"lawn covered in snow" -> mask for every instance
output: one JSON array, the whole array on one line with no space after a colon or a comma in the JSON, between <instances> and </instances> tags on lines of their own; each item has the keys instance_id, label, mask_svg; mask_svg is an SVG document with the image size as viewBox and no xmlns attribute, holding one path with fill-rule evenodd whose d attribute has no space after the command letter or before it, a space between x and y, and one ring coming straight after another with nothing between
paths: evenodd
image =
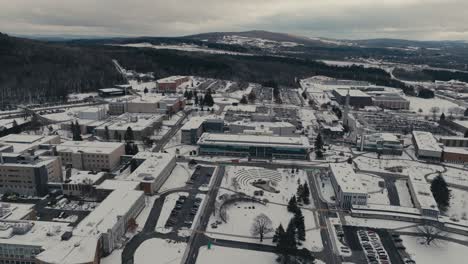
<instances>
[{"instance_id":1,"label":"lawn covered in snow","mask_svg":"<svg viewBox=\"0 0 468 264\"><path fill-rule=\"evenodd\" d=\"M157 238L153 238L145 241L138 247L135 253L134 258L134 263L137 264L174 263L180 263L184 253L186 247L186 243L167 240Z\"/></svg>"},{"instance_id":2,"label":"lawn covered in snow","mask_svg":"<svg viewBox=\"0 0 468 264\"><path fill-rule=\"evenodd\" d=\"M213 245L211 249L204 247L200 248L199 254L196 263L199 264L214 264L218 263L227 264L251 263L260 264L271 264L276 262L277 255L272 253L241 249L224 247L220 246Z\"/></svg>"},{"instance_id":3,"label":"lawn covered in snow","mask_svg":"<svg viewBox=\"0 0 468 264\"><path fill-rule=\"evenodd\" d=\"M442 113L448 114L448 110L451 108L460 108L458 105L450 101L443 99L435 97L436 98L427 99L416 97L410 96L406 96L405 98L410 101L410 110L419 113L419 109L423 110L421 114L428 115L432 115L431 111L429 110L433 107L439 107L440 111L437 115L438 116Z\"/></svg>"},{"instance_id":4,"label":"lawn covered in snow","mask_svg":"<svg viewBox=\"0 0 468 264\"><path fill-rule=\"evenodd\" d=\"M450 207L449 207L447 212L445 213L451 218L461 220L461 219L466 220L468 220L467 216L468 212L468 191L463 190L454 188L450 188L451 192Z\"/></svg>"},{"instance_id":5,"label":"lawn covered in snow","mask_svg":"<svg viewBox=\"0 0 468 264\"><path fill-rule=\"evenodd\" d=\"M412 258L416 263L433 264L448 263L446 264L466 263L466 259L468 258L468 247L455 243L446 241L442 241L438 240L433 242L429 246L424 243L422 244L420 243L423 238L419 238L410 236L400 236L403 240L403 244L406 248L407 252L412 256Z\"/></svg>"}]
</instances>

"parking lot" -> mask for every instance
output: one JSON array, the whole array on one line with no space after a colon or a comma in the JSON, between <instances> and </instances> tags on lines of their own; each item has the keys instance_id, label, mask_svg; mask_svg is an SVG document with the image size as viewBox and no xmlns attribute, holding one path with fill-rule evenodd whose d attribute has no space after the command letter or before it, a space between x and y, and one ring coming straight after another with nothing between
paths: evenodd
<instances>
[{"instance_id":1,"label":"parking lot","mask_svg":"<svg viewBox=\"0 0 468 264\"><path fill-rule=\"evenodd\" d=\"M182 228L191 228L194 221L204 200L204 194L199 190L207 187L212 176L215 168L213 167L197 166L191 177L187 182L187 184L192 185L192 188L188 195L180 195L173 208L172 209L170 216L165 223L165 227L174 230L178 230Z\"/></svg>"},{"instance_id":2,"label":"parking lot","mask_svg":"<svg viewBox=\"0 0 468 264\"><path fill-rule=\"evenodd\" d=\"M255 93L257 100L257 102L260 102L271 103L273 99L273 88L260 86L261 85L257 85L251 90Z\"/></svg>"},{"instance_id":3,"label":"parking lot","mask_svg":"<svg viewBox=\"0 0 468 264\"><path fill-rule=\"evenodd\" d=\"M299 96L300 96L296 90L293 90L289 88L285 88L281 87L280 90L281 98L283 102L283 104L289 104L299 106L303 105L302 104L302 102Z\"/></svg>"}]
</instances>

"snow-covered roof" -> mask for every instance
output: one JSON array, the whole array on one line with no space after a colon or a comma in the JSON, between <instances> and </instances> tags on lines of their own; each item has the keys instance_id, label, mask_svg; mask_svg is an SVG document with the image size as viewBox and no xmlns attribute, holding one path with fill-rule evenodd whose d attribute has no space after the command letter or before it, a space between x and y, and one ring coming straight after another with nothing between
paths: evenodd
<instances>
[{"instance_id":1,"label":"snow-covered roof","mask_svg":"<svg viewBox=\"0 0 468 264\"><path fill-rule=\"evenodd\" d=\"M210 120L223 121L218 116L214 115L209 115L205 116L201 116L193 117L189 118L182 128L180 129L183 130L187 130L198 129L205 121Z\"/></svg>"},{"instance_id":2,"label":"snow-covered roof","mask_svg":"<svg viewBox=\"0 0 468 264\"><path fill-rule=\"evenodd\" d=\"M161 79L158 80L157 83L171 83L179 80L184 78L188 78L185 76L172 76L168 77Z\"/></svg>"},{"instance_id":3,"label":"snow-covered roof","mask_svg":"<svg viewBox=\"0 0 468 264\"><path fill-rule=\"evenodd\" d=\"M442 151L442 149L439 144L439 143L435 138L432 133L423 131L413 131L412 133L415 141L419 150L431 151L440 152Z\"/></svg>"},{"instance_id":4,"label":"snow-covered roof","mask_svg":"<svg viewBox=\"0 0 468 264\"><path fill-rule=\"evenodd\" d=\"M133 131L140 131L148 128L153 126L157 122L162 121L164 115L152 114L138 114L126 113L117 117L112 119L112 120L97 127L96 129L101 130L107 126L109 130L126 131L130 126Z\"/></svg>"},{"instance_id":5,"label":"snow-covered roof","mask_svg":"<svg viewBox=\"0 0 468 264\"><path fill-rule=\"evenodd\" d=\"M330 164L330 169L337 183L340 187L343 192L352 193L356 193L367 194L367 191L364 189L359 176L355 172L353 168L350 164L344 163L339 163L335 164Z\"/></svg>"},{"instance_id":6,"label":"snow-covered roof","mask_svg":"<svg viewBox=\"0 0 468 264\"><path fill-rule=\"evenodd\" d=\"M303 136L297 137L270 136L260 135L231 134L230 134L203 133L198 142L198 144L211 145L221 145L225 144L230 145L250 145L259 146L278 147L282 147L301 148L306 149L310 148L310 144L308 138Z\"/></svg>"},{"instance_id":7,"label":"snow-covered roof","mask_svg":"<svg viewBox=\"0 0 468 264\"><path fill-rule=\"evenodd\" d=\"M0 138L0 143L5 145L9 145L13 146L14 152L19 153L24 151L28 149L35 148L40 145L44 144L48 144L50 142L60 142L60 137L56 135L51 136L33 135L11 134Z\"/></svg>"},{"instance_id":8,"label":"snow-covered roof","mask_svg":"<svg viewBox=\"0 0 468 264\"><path fill-rule=\"evenodd\" d=\"M133 159L139 160L145 160L138 166L139 167L124 179L130 181L145 182L152 182L157 181L160 175L171 163L175 158L175 154L166 153L144 152L140 152L134 156Z\"/></svg>"},{"instance_id":9,"label":"snow-covered roof","mask_svg":"<svg viewBox=\"0 0 468 264\"><path fill-rule=\"evenodd\" d=\"M432 194L432 192L429 184L422 175L419 175L415 173L410 173L409 176L409 180L410 186L413 190L413 194L414 193L416 197L414 197L418 202L421 208L422 209L435 210L439 211L438 210L437 204Z\"/></svg>"},{"instance_id":10,"label":"snow-covered roof","mask_svg":"<svg viewBox=\"0 0 468 264\"><path fill-rule=\"evenodd\" d=\"M93 173L95 172L85 171L74 170L71 172L73 172L70 178L64 183L71 184L94 184L104 177L106 174L105 172L101 172Z\"/></svg>"},{"instance_id":11,"label":"snow-covered roof","mask_svg":"<svg viewBox=\"0 0 468 264\"><path fill-rule=\"evenodd\" d=\"M113 152L124 145L123 143L110 142L90 141L65 141L57 146L57 152L71 152L76 153L81 152L88 153L105 154L109 154Z\"/></svg>"},{"instance_id":12,"label":"snow-covered roof","mask_svg":"<svg viewBox=\"0 0 468 264\"><path fill-rule=\"evenodd\" d=\"M342 88L338 88L333 90L341 96L344 97L348 96L347 95L349 90L349 92L350 97L371 97L371 96L361 91L362 90L354 89Z\"/></svg>"},{"instance_id":13,"label":"snow-covered roof","mask_svg":"<svg viewBox=\"0 0 468 264\"><path fill-rule=\"evenodd\" d=\"M257 122L244 119L244 120L232 122L229 124L238 125L243 125L251 127L260 128L264 127L267 128L287 128L287 127L291 128L295 128L296 127L292 124L288 122L280 121L282 122Z\"/></svg>"},{"instance_id":14,"label":"snow-covered roof","mask_svg":"<svg viewBox=\"0 0 468 264\"><path fill-rule=\"evenodd\" d=\"M449 153L464 155L468 155L468 148L460 147L444 147L444 152Z\"/></svg>"},{"instance_id":15,"label":"snow-covered roof","mask_svg":"<svg viewBox=\"0 0 468 264\"><path fill-rule=\"evenodd\" d=\"M454 120L453 122L465 128L466 129L468 129L468 120Z\"/></svg>"},{"instance_id":16,"label":"snow-covered roof","mask_svg":"<svg viewBox=\"0 0 468 264\"><path fill-rule=\"evenodd\" d=\"M44 249L50 248L60 243L62 234L67 231L71 231L71 228L68 223L64 223L40 221L34 221L18 220L14 221L6 220L0 220L0 224L1 228L0 233L0 244L7 244L28 245L41 247ZM26 225L30 227L31 229L22 235L13 233L13 226Z\"/></svg>"}]
</instances>

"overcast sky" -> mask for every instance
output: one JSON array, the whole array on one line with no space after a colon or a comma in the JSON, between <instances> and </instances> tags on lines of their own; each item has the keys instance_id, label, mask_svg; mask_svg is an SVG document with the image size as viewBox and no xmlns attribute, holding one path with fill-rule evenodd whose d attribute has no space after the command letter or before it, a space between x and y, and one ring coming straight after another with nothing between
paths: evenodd
<instances>
[{"instance_id":1,"label":"overcast sky","mask_svg":"<svg viewBox=\"0 0 468 264\"><path fill-rule=\"evenodd\" d=\"M163 0L0 0L0 31L13 34L63 35L65 34L107 36L175 36L216 31L241 31L259 29L316 37L359 39L387 37L423 40L468 40L468 0Z\"/></svg>"}]
</instances>

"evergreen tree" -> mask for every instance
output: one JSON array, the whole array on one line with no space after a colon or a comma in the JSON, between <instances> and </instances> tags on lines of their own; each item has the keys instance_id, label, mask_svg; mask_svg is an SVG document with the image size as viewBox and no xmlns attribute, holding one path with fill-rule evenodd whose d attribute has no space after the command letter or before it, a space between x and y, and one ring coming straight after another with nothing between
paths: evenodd
<instances>
[{"instance_id":1,"label":"evergreen tree","mask_svg":"<svg viewBox=\"0 0 468 264\"><path fill-rule=\"evenodd\" d=\"M466 132L465 130L464 137L467 138L468 138L468 129Z\"/></svg>"},{"instance_id":2,"label":"evergreen tree","mask_svg":"<svg viewBox=\"0 0 468 264\"><path fill-rule=\"evenodd\" d=\"M440 121L444 121L446 118L444 113L442 113L440 117Z\"/></svg>"},{"instance_id":3,"label":"evergreen tree","mask_svg":"<svg viewBox=\"0 0 468 264\"><path fill-rule=\"evenodd\" d=\"M129 126L126 131L124 135L124 138L125 142L132 142L134 139L133 131L131 127Z\"/></svg>"},{"instance_id":4,"label":"evergreen tree","mask_svg":"<svg viewBox=\"0 0 468 264\"><path fill-rule=\"evenodd\" d=\"M14 119L12 123L12 127L14 128L18 126L18 124L16 120Z\"/></svg>"},{"instance_id":5,"label":"evergreen tree","mask_svg":"<svg viewBox=\"0 0 468 264\"><path fill-rule=\"evenodd\" d=\"M441 174L440 174L436 177L435 177L431 184L431 191L433 195L435 200L437 203L439 208L442 212L446 212L450 204L450 197L451 199L450 191L447 184L445 180Z\"/></svg>"},{"instance_id":6,"label":"evergreen tree","mask_svg":"<svg viewBox=\"0 0 468 264\"><path fill-rule=\"evenodd\" d=\"M194 92L190 91L188 93L187 99L190 100L193 98L193 93Z\"/></svg>"},{"instance_id":7,"label":"evergreen tree","mask_svg":"<svg viewBox=\"0 0 468 264\"><path fill-rule=\"evenodd\" d=\"M121 142L121 135L116 131L114 131L114 140L116 140L120 142Z\"/></svg>"},{"instance_id":8,"label":"evergreen tree","mask_svg":"<svg viewBox=\"0 0 468 264\"><path fill-rule=\"evenodd\" d=\"M254 103L256 100L256 95L254 91L251 91L248 96L248 99L250 103Z\"/></svg>"},{"instance_id":9,"label":"evergreen tree","mask_svg":"<svg viewBox=\"0 0 468 264\"><path fill-rule=\"evenodd\" d=\"M301 95L303 95L301 96L305 99L307 99L307 94L305 90L304 90Z\"/></svg>"},{"instance_id":10,"label":"evergreen tree","mask_svg":"<svg viewBox=\"0 0 468 264\"><path fill-rule=\"evenodd\" d=\"M144 93L145 95L149 92L147 87L144 88Z\"/></svg>"},{"instance_id":11,"label":"evergreen tree","mask_svg":"<svg viewBox=\"0 0 468 264\"><path fill-rule=\"evenodd\" d=\"M184 95L184 96L187 100L188 98L189 94L188 96L188 92L189 91L185 90Z\"/></svg>"},{"instance_id":12,"label":"evergreen tree","mask_svg":"<svg viewBox=\"0 0 468 264\"><path fill-rule=\"evenodd\" d=\"M287 208L289 212L293 212L293 213L298 210L297 202L296 197L297 196L292 196L290 200L289 201Z\"/></svg>"},{"instance_id":13,"label":"evergreen tree","mask_svg":"<svg viewBox=\"0 0 468 264\"><path fill-rule=\"evenodd\" d=\"M195 100L194 104L195 102L195 105L198 105L199 104L199 100L198 96L194 95Z\"/></svg>"},{"instance_id":14,"label":"evergreen tree","mask_svg":"<svg viewBox=\"0 0 468 264\"><path fill-rule=\"evenodd\" d=\"M296 228L297 235L297 239L301 241L305 241L305 235L306 237L305 228L304 217L301 210L299 208L295 213L294 219L294 223Z\"/></svg>"},{"instance_id":15,"label":"evergreen tree","mask_svg":"<svg viewBox=\"0 0 468 264\"><path fill-rule=\"evenodd\" d=\"M243 95L240 101L241 104L247 104L248 102L248 101L245 95Z\"/></svg>"},{"instance_id":16,"label":"evergreen tree","mask_svg":"<svg viewBox=\"0 0 468 264\"><path fill-rule=\"evenodd\" d=\"M78 122L79 121L76 121L74 127L74 133L73 140L76 141L82 141L81 131L80 126Z\"/></svg>"},{"instance_id":17,"label":"evergreen tree","mask_svg":"<svg viewBox=\"0 0 468 264\"><path fill-rule=\"evenodd\" d=\"M275 234L274 234L272 242L275 243L277 243L278 246L279 244L280 239L284 236L285 232L284 228L283 227L281 223L275 231Z\"/></svg>"},{"instance_id":18,"label":"evergreen tree","mask_svg":"<svg viewBox=\"0 0 468 264\"><path fill-rule=\"evenodd\" d=\"M468 107L464 112L464 116L467 117L468 115Z\"/></svg>"},{"instance_id":19,"label":"evergreen tree","mask_svg":"<svg viewBox=\"0 0 468 264\"><path fill-rule=\"evenodd\" d=\"M105 126L104 133L104 139L107 141L111 140L110 139L110 133L108 127L109 126Z\"/></svg>"},{"instance_id":20,"label":"evergreen tree","mask_svg":"<svg viewBox=\"0 0 468 264\"><path fill-rule=\"evenodd\" d=\"M137 144L133 144L133 150L132 148L133 155L135 155L139 152L139 148L138 148Z\"/></svg>"},{"instance_id":21,"label":"evergreen tree","mask_svg":"<svg viewBox=\"0 0 468 264\"><path fill-rule=\"evenodd\" d=\"M199 104L202 108L205 104L203 96L200 96L199 99Z\"/></svg>"},{"instance_id":22,"label":"evergreen tree","mask_svg":"<svg viewBox=\"0 0 468 264\"><path fill-rule=\"evenodd\" d=\"M303 194L304 190L303 185L299 183L296 194L297 198L297 202L303 202Z\"/></svg>"},{"instance_id":23,"label":"evergreen tree","mask_svg":"<svg viewBox=\"0 0 468 264\"><path fill-rule=\"evenodd\" d=\"M214 104L214 102L213 98L211 94L211 90L208 90L205 94L203 102L205 103L203 104L209 107L212 107Z\"/></svg>"},{"instance_id":24,"label":"evergreen tree","mask_svg":"<svg viewBox=\"0 0 468 264\"><path fill-rule=\"evenodd\" d=\"M315 149L316 155L318 158L322 158L323 156L323 151L322 151L324 143L322 137L320 133L317 135L314 145L315 143Z\"/></svg>"},{"instance_id":25,"label":"evergreen tree","mask_svg":"<svg viewBox=\"0 0 468 264\"><path fill-rule=\"evenodd\" d=\"M306 181L303 186L302 201L303 199L304 204L308 205L309 203L310 205L310 190L308 185Z\"/></svg>"},{"instance_id":26,"label":"evergreen tree","mask_svg":"<svg viewBox=\"0 0 468 264\"><path fill-rule=\"evenodd\" d=\"M125 154L128 155L133 155L133 147L131 143L129 142L128 141L125 145Z\"/></svg>"},{"instance_id":27,"label":"evergreen tree","mask_svg":"<svg viewBox=\"0 0 468 264\"><path fill-rule=\"evenodd\" d=\"M285 235L283 240L286 245L286 254L290 255L294 255L296 253L297 247L297 242L296 235L297 237L296 228L296 223L294 218L292 218L288 224Z\"/></svg>"}]
</instances>

